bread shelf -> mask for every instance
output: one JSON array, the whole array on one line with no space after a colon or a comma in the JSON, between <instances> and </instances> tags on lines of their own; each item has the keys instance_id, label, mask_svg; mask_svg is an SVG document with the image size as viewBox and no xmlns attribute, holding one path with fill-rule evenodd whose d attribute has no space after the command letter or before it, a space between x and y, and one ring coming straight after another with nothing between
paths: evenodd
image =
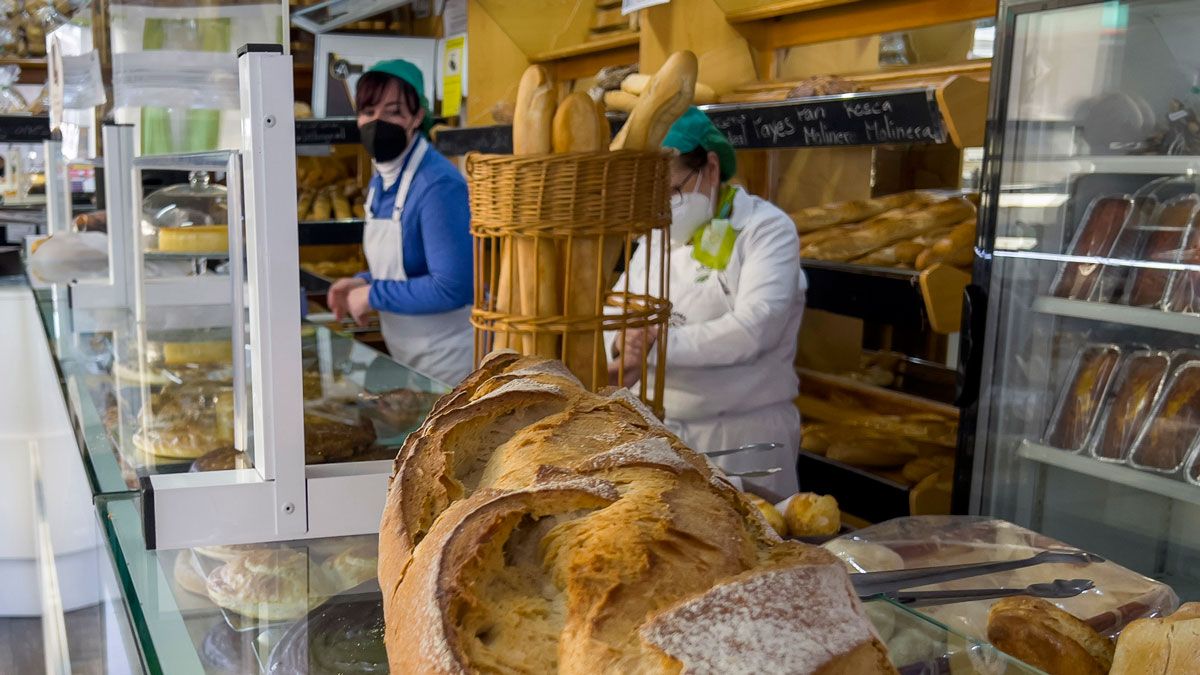
<instances>
[{"instance_id":1,"label":"bread shelf","mask_svg":"<svg viewBox=\"0 0 1200 675\"><path fill-rule=\"evenodd\" d=\"M1031 442L1026 440L1018 447L1017 454L1022 458L1069 471L1101 479L1168 498L1200 505L1200 488L1179 480L1134 469L1123 465L1103 462L1084 455L1074 454L1058 449Z\"/></svg>"},{"instance_id":2,"label":"bread shelf","mask_svg":"<svg viewBox=\"0 0 1200 675\"><path fill-rule=\"evenodd\" d=\"M1034 300L1033 309L1039 313L1109 323L1113 323L1195 335L1200 335L1200 315L1170 312L1154 309L1042 296Z\"/></svg>"},{"instance_id":3,"label":"bread shelf","mask_svg":"<svg viewBox=\"0 0 1200 675\"><path fill-rule=\"evenodd\" d=\"M606 36L590 40L577 44L536 53L529 57L530 63L545 63L586 56L590 56L604 52L630 47L636 47L639 43L640 38L639 33L630 31L622 31Z\"/></svg>"}]
</instances>

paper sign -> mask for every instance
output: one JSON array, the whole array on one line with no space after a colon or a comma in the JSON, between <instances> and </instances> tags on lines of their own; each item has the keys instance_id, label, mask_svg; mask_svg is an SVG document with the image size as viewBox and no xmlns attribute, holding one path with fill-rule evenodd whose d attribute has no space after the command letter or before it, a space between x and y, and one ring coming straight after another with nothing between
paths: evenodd
<instances>
[{"instance_id":1,"label":"paper sign","mask_svg":"<svg viewBox=\"0 0 1200 675\"><path fill-rule=\"evenodd\" d=\"M640 10L659 5L668 4L671 0L622 0L622 15L624 16Z\"/></svg>"},{"instance_id":2,"label":"paper sign","mask_svg":"<svg viewBox=\"0 0 1200 675\"><path fill-rule=\"evenodd\" d=\"M463 94L462 89L462 76L464 64L466 37L459 36L447 39L444 43L442 59L442 79L443 83L442 116L447 117L456 116L460 113Z\"/></svg>"}]
</instances>

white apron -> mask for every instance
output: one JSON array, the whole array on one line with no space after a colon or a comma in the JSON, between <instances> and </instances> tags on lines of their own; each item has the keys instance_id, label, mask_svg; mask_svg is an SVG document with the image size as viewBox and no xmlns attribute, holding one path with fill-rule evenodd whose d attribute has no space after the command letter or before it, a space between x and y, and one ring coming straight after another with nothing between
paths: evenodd
<instances>
[{"instance_id":1,"label":"white apron","mask_svg":"<svg viewBox=\"0 0 1200 675\"><path fill-rule=\"evenodd\" d=\"M471 310L470 305L444 313L424 315L405 315L383 311L379 313L383 336L391 356L400 363L451 386L457 385L470 371L473 363L473 330L469 321ZM428 150L428 141L418 136L410 162L401 175L391 219L379 218L373 212L365 225L363 237L364 252L373 278L405 281L407 277L403 262L403 209L413 178ZM369 206L373 201L373 193L366 198Z\"/></svg>"},{"instance_id":2,"label":"white apron","mask_svg":"<svg viewBox=\"0 0 1200 675\"><path fill-rule=\"evenodd\" d=\"M800 425L799 412L791 400L743 413L728 413L700 419L679 420L668 417L664 423L693 449L706 452L763 442L779 442L783 447L765 452L741 453L714 458L713 462L726 471L762 470L777 467L783 470L769 477L745 479L741 481L747 488L774 502L796 493L798 484L795 466L799 447ZM671 291L673 312L685 317L688 323L698 323L714 319L733 310L725 272L710 270L692 277L688 283L676 279L676 269L672 269ZM688 264L681 265L677 257L670 262L684 274L693 275L702 267L689 257ZM668 362L667 377L669 383L672 372Z\"/></svg>"}]
</instances>

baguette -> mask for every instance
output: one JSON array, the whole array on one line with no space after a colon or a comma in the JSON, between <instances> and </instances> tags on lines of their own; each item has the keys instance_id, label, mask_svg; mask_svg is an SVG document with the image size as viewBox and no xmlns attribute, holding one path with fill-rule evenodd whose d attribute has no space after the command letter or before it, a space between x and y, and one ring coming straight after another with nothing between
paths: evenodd
<instances>
[{"instance_id":1,"label":"baguette","mask_svg":"<svg viewBox=\"0 0 1200 675\"><path fill-rule=\"evenodd\" d=\"M321 221L330 219L332 212L332 203L330 195L327 191L322 190L316 197L311 211L309 217L312 220Z\"/></svg>"},{"instance_id":2,"label":"baguette","mask_svg":"<svg viewBox=\"0 0 1200 675\"><path fill-rule=\"evenodd\" d=\"M595 104L587 94L582 92L575 92L566 97L554 114L552 126L552 146L555 153L598 151L605 148L607 144L598 144L601 136L600 121Z\"/></svg>"},{"instance_id":3,"label":"baguette","mask_svg":"<svg viewBox=\"0 0 1200 675\"><path fill-rule=\"evenodd\" d=\"M611 125L606 114L606 107L602 101L595 101L594 103L598 120L598 133L599 137L598 142L600 149L607 148L612 139L612 132Z\"/></svg>"},{"instance_id":4,"label":"baguette","mask_svg":"<svg viewBox=\"0 0 1200 675\"><path fill-rule=\"evenodd\" d=\"M342 193L335 190L332 194L332 200L334 217L339 220L348 220L352 218L353 214L351 204L347 197Z\"/></svg>"},{"instance_id":5,"label":"baguette","mask_svg":"<svg viewBox=\"0 0 1200 675\"><path fill-rule=\"evenodd\" d=\"M852 230L854 226L842 226L832 227L808 233L802 235L800 240L802 249L808 246L816 244L823 241L841 236Z\"/></svg>"},{"instance_id":6,"label":"baguette","mask_svg":"<svg viewBox=\"0 0 1200 675\"><path fill-rule=\"evenodd\" d=\"M693 100L698 68L698 62L695 54L687 50L673 53L662 67L653 77L617 137L610 146L611 149L654 150L659 148L670 127L687 109Z\"/></svg>"},{"instance_id":7,"label":"baguette","mask_svg":"<svg viewBox=\"0 0 1200 675\"><path fill-rule=\"evenodd\" d=\"M953 198L934 204L927 208L912 213L898 213L894 210L872 220L848 235L807 247L806 257L841 262L848 261L894 242L904 240L975 215L975 207L964 198Z\"/></svg>"},{"instance_id":8,"label":"baguette","mask_svg":"<svg viewBox=\"0 0 1200 675\"><path fill-rule=\"evenodd\" d=\"M569 316L597 316L602 314L604 308L596 306L598 291L601 305L606 294L597 288L607 277L604 267L607 257L602 253L598 236L581 236L568 240L564 273L569 275L565 312ZM554 152L578 151L583 153L607 149L608 138L602 126L608 126L603 113L586 93L577 92L567 97L559 108L554 120ZM563 359L570 370L588 387L593 389L604 384L601 374L608 372L602 344L597 331L582 331L564 336ZM619 239L614 238L613 243L620 244Z\"/></svg>"},{"instance_id":9,"label":"baguette","mask_svg":"<svg viewBox=\"0 0 1200 675\"><path fill-rule=\"evenodd\" d=\"M298 199L297 212L298 219L302 221L307 219L309 215L316 196L315 191L308 189L302 190Z\"/></svg>"},{"instance_id":10,"label":"baguette","mask_svg":"<svg viewBox=\"0 0 1200 675\"><path fill-rule=\"evenodd\" d=\"M806 208L791 215L799 233L806 233L852 222L858 222L906 205L913 201L915 192L904 192L871 199L834 203Z\"/></svg>"},{"instance_id":11,"label":"baguette","mask_svg":"<svg viewBox=\"0 0 1200 675\"><path fill-rule=\"evenodd\" d=\"M526 70L519 85L513 125L513 146L515 155L548 154L553 149L552 134L555 105L554 85L545 67L534 65ZM558 288L558 262L554 242L550 239L523 237L516 240L516 248L518 269L524 277L516 290L521 314L529 317L552 316L562 311ZM546 333L535 337L531 334L523 337L522 351L527 354L534 354L557 359L559 350L558 336Z\"/></svg>"},{"instance_id":12,"label":"baguette","mask_svg":"<svg viewBox=\"0 0 1200 675\"><path fill-rule=\"evenodd\" d=\"M650 74L634 73L628 76L621 82L620 91L635 96L641 95L645 90L651 79ZM707 84L697 82L695 86L694 103L700 105L715 103L717 99L715 90Z\"/></svg>"},{"instance_id":13,"label":"baguette","mask_svg":"<svg viewBox=\"0 0 1200 675\"><path fill-rule=\"evenodd\" d=\"M877 266L892 266L904 264L912 264L924 249L923 247L910 241L903 241L877 250L853 261L855 264Z\"/></svg>"},{"instance_id":14,"label":"baguette","mask_svg":"<svg viewBox=\"0 0 1200 675\"><path fill-rule=\"evenodd\" d=\"M556 101L554 84L545 68L536 64L526 69L519 84L513 124L513 155L544 154L552 151L552 124Z\"/></svg>"},{"instance_id":15,"label":"baguette","mask_svg":"<svg viewBox=\"0 0 1200 675\"><path fill-rule=\"evenodd\" d=\"M956 226L947 234L940 238L925 250L916 260L916 269L925 270L937 263L942 262L955 266L964 266L970 264L973 258L973 246L975 234L975 220L967 220Z\"/></svg>"},{"instance_id":16,"label":"baguette","mask_svg":"<svg viewBox=\"0 0 1200 675\"><path fill-rule=\"evenodd\" d=\"M638 103L639 96L619 90L605 92L603 99L603 103L607 108L621 112L627 113L631 113Z\"/></svg>"}]
</instances>

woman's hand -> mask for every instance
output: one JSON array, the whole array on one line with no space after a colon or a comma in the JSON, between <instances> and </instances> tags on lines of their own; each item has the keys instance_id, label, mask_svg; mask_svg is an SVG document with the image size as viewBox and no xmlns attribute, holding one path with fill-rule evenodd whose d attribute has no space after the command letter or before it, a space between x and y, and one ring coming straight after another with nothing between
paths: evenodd
<instances>
[{"instance_id":1,"label":"woman's hand","mask_svg":"<svg viewBox=\"0 0 1200 675\"><path fill-rule=\"evenodd\" d=\"M637 383L641 375L641 367L658 334L658 326L650 326L645 328L627 330L624 339L624 350L617 353L616 358L609 362L609 383L613 386L631 386ZM622 345L621 338L617 338L614 347L620 351Z\"/></svg>"},{"instance_id":2,"label":"woman's hand","mask_svg":"<svg viewBox=\"0 0 1200 675\"><path fill-rule=\"evenodd\" d=\"M348 295L348 304L349 312L358 326L363 327L367 326L367 317L374 311L369 302L370 285L362 285L351 290Z\"/></svg>"},{"instance_id":3,"label":"woman's hand","mask_svg":"<svg viewBox=\"0 0 1200 675\"><path fill-rule=\"evenodd\" d=\"M364 279L357 277L348 277L337 280L330 288L327 293L327 303L335 318L340 321L347 316L352 316L348 297L351 291L367 286L369 291L368 282Z\"/></svg>"}]
</instances>

